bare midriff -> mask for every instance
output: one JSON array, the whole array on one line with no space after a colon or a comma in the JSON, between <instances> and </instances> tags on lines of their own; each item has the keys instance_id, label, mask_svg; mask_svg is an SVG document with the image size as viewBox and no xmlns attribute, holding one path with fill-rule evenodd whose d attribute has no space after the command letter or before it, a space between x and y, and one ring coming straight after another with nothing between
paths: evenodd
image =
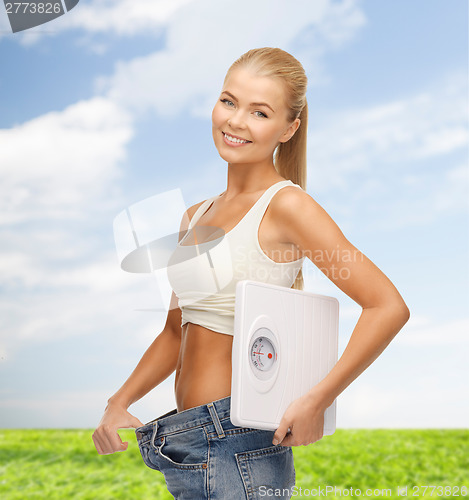
<instances>
[{"instance_id":1,"label":"bare midriff","mask_svg":"<svg viewBox=\"0 0 469 500\"><path fill-rule=\"evenodd\" d=\"M208 403L231 395L231 366L233 335L219 333L194 323L185 323L182 328L180 349L175 378L175 394L177 410L181 411ZM270 219L269 206L260 222L258 233L259 245L264 253L270 258L276 260L281 255L279 262L288 262L302 257L296 245L286 239L279 225ZM234 221L220 225L220 220L216 219L214 215L209 212L200 217L197 225L205 225L213 227L234 227ZM258 197L258 192L239 212L246 214ZM220 210L223 214L230 213L234 210L228 204ZM285 179L280 178L276 181Z\"/></svg>"},{"instance_id":2,"label":"bare midriff","mask_svg":"<svg viewBox=\"0 0 469 500\"><path fill-rule=\"evenodd\" d=\"M181 344L175 377L175 395L178 412L214 401L231 395L231 363L233 336L215 332L197 324L185 323L182 328Z\"/></svg>"}]
</instances>

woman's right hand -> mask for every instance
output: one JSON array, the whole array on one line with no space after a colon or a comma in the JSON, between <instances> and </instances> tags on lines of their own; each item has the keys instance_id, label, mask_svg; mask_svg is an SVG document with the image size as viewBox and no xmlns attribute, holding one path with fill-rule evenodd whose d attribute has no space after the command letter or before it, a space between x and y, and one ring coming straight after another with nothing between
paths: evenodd
<instances>
[{"instance_id":1,"label":"woman's right hand","mask_svg":"<svg viewBox=\"0 0 469 500\"><path fill-rule=\"evenodd\" d=\"M99 424L92 435L92 439L99 454L104 455L127 450L128 442L122 442L117 430L123 428L136 428L144 425L139 419L129 413L125 407L116 403L109 402L106 408L103 416Z\"/></svg>"}]
</instances>

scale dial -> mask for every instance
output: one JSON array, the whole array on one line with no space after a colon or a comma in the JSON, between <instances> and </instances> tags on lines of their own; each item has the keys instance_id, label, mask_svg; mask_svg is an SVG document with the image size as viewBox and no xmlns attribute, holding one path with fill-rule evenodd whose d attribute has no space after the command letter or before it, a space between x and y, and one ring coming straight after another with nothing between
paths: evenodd
<instances>
[{"instance_id":1,"label":"scale dial","mask_svg":"<svg viewBox=\"0 0 469 500\"><path fill-rule=\"evenodd\" d=\"M267 337L263 336L258 336L253 342L251 346L250 353L250 359L253 366L258 370L265 372L271 370L273 366L277 359L277 355L276 350L272 342Z\"/></svg>"}]
</instances>

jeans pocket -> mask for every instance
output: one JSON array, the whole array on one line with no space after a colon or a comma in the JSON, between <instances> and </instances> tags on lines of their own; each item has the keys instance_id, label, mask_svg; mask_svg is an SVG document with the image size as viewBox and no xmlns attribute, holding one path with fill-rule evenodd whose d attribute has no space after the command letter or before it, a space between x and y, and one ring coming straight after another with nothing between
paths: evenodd
<instances>
[{"instance_id":1,"label":"jeans pocket","mask_svg":"<svg viewBox=\"0 0 469 500\"><path fill-rule=\"evenodd\" d=\"M158 466L157 459L157 451L151 446L149 442L139 445L139 449L143 460L145 464L150 468L156 470L160 470Z\"/></svg>"},{"instance_id":2,"label":"jeans pocket","mask_svg":"<svg viewBox=\"0 0 469 500\"><path fill-rule=\"evenodd\" d=\"M208 442L205 431L202 427L165 435L161 438L156 438L160 443L158 452L160 457L169 462L173 467L184 469L206 469L208 465Z\"/></svg>"},{"instance_id":3,"label":"jeans pocket","mask_svg":"<svg viewBox=\"0 0 469 500\"><path fill-rule=\"evenodd\" d=\"M293 452L291 447L277 445L264 448L238 453L235 454L238 468L243 480L246 496L250 500L255 500L275 496L275 498L291 498L295 481L295 473Z\"/></svg>"}]
</instances>

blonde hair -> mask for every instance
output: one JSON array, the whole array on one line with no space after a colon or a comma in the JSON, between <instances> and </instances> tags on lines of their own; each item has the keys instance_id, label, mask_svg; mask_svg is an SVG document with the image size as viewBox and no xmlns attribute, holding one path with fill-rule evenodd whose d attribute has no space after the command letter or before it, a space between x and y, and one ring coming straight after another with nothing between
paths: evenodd
<instances>
[{"instance_id":1,"label":"blonde hair","mask_svg":"<svg viewBox=\"0 0 469 500\"><path fill-rule=\"evenodd\" d=\"M230 66L225 77L225 83L232 71L241 67L250 70L258 76L276 78L283 84L285 91L285 102L288 109L288 123L293 122L297 117L302 122L292 137L286 142L279 144L275 151L274 164L276 171L283 177L301 186L306 191L307 174L306 157L307 140L308 110L306 97L307 79L303 66L297 59L287 52L279 48L264 47L250 50L242 55ZM298 273L292 288L303 290L304 284L302 268Z\"/></svg>"}]
</instances>

